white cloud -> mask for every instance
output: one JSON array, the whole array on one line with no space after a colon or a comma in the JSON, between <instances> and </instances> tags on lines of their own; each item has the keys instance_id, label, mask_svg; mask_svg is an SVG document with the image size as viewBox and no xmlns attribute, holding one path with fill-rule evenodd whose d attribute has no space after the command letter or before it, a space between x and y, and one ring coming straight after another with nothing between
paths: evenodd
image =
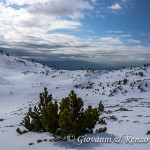
<instances>
[{"instance_id":1,"label":"white cloud","mask_svg":"<svg viewBox=\"0 0 150 150\"><path fill-rule=\"evenodd\" d=\"M80 18L84 16L82 10L87 9L93 9L87 2L80 0L71 0L73 1L65 0L61 1L59 0L37 0L36 2L32 0L8 0L9 3L5 4L0 2L0 40L1 46L14 49L20 49L20 53L23 51L28 51L28 53L37 53L41 52L46 49L47 51L51 51L52 54L63 53L69 54L76 53L80 53L76 47L83 47L86 45L80 41L76 36L70 35L66 32L66 34L61 34L55 31L55 33L50 33L51 31L59 29L73 30L77 30L83 25L77 20L66 19L62 16L74 18ZM17 10L10 5L9 4L15 4L19 5L30 4L26 7L21 7ZM36 12L32 13L28 10L32 8L38 8L42 10L39 10L45 12ZM53 5L49 5L51 4L45 2L53 1ZM48 14L53 10L54 10L53 14ZM71 51L70 47L73 47ZM44 4L46 5L41 5Z\"/></svg>"},{"instance_id":2,"label":"white cloud","mask_svg":"<svg viewBox=\"0 0 150 150\"><path fill-rule=\"evenodd\" d=\"M85 47L85 44L83 43L75 36L67 34L61 34L55 31L55 33L49 33L52 31L58 29L75 30L79 30L77 29L83 25L77 20L66 19L63 17L80 18L84 16L82 10L87 9L92 9L88 2L81 0L54 0L25 0L6 0L9 2L5 4L0 2L0 40L1 46L13 49L20 49L20 53L26 51L29 53L38 53L41 51L45 50L49 51L54 54L64 53L68 54L79 53L80 47ZM15 4L19 5L30 4L26 7L21 7L17 10L8 4ZM42 12L37 12L31 13L31 8L39 8ZM53 1L53 5L47 2Z\"/></svg>"},{"instance_id":3,"label":"white cloud","mask_svg":"<svg viewBox=\"0 0 150 150\"><path fill-rule=\"evenodd\" d=\"M105 32L110 33L116 33L117 34L124 33L124 31L119 30L117 31L109 30Z\"/></svg>"},{"instance_id":4,"label":"white cloud","mask_svg":"<svg viewBox=\"0 0 150 150\"><path fill-rule=\"evenodd\" d=\"M20 5L20 6L23 5L27 4L32 5L40 3L43 4L53 1L54 0L6 0L7 5L13 4Z\"/></svg>"},{"instance_id":5,"label":"white cloud","mask_svg":"<svg viewBox=\"0 0 150 150\"><path fill-rule=\"evenodd\" d=\"M78 59L91 60L106 60L106 59L114 61L118 59L113 57L117 54L122 58L121 56L136 55L150 54L150 48L142 46L125 46L122 40L121 42L121 37L130 37L130 35L123 35L124 31L106 31L109 33L119 34L116 38L110 37L104 37L99 39L99 37L91 36L88 40L88 35L85 39L81 39L73 35L69 35L69 33L60 34L59 31L55 32L50 32L57 29L78 30L82 25L79 20L65 19L65 17L75 18L79 18L84 17L83 10L87 9L89 10L93 9L87 1L79 0L61 0L61 4L59 0L6 0L10 3L21 5L29 4L30 9L27 7L16 10L10 6L0 3L0 40L1 46L13 49L17 48L20 53L26 51L30 56L30 53L39 54L41 58L45 53L48 56L54 55L59 55L63 57L70 57L74 55L78 55ZM140 41L130 39L128 42L140 43ZM36 11L30 11L33 7ZM92 35L95 34L91 31L85 30L88 32L92 32ZM100 42L95 42L98 38ZM37 12L38 8L40 12ZM144 58L143 56L140 58Z\"/></svg>"},{"instance_id":6,"label":"white cloud","mask_svg":"<svg viewBox=\"0 0 150 150\"><path fill-rule=\"evenodd\" d=\"M107 7L110 9L118 10L116 9L122 9L122 7L117 3L113 4L115 5L109 6Z\"/></svg>"},{"instance_id":7,"label":"white cloud","mask_svg":"<svg viewBox=\"0 0 150 150\"><path fill-rule=\"evenodd\" d=\"M41 4L35 5L31 5L28 10L29 10L30 13L37 14L37 15L42 14L50 16L61 17L69 17L75 19L83 18L84 17L84 13L82 11L87 9L88 10L92 10L93 8L87 1L79 0L53 0L52 2L45 5L39 5Z\"/></svg>"},{"instance_id":8,"label":"white cloud","mask_svg":"<svg viewBox=\"0 0 150 150\"><path fill-rule=\"evenodd\" d=\"M80 0L6 0L7 3L6 4L8 7L10 4L14 4L22 6L26 4L29 5L28 11L30 11L30 13L37 14L37 15L42 14L55 17L69 17L74 19L83 18L84 16L83 10L92 10L93 8L89 3L88 1Z\"/></svg>"},{"instance_id":9,"label":"white cloud","mask_svg":"<svg viewBox=\"0 0 150 150\"><path fill-rule=\"evenodd\" d=\"M118 45L123 44L123 41L120 40L120 38L106 37L102 37L104 38L100 38L100 42L101 41L107 44L114 44Z\"/></svg>"},{"instance_id":10,"label":"white cloud","mask_svg":"<svg viewBox=\"0 0 150 150\"><path fill-rule=\"evenodd\" d=\"M96 3L98 1L96 0L90 0L94 3Z\"/></svg>"},{"instance_id":11,"label":"white cloud","mask_svg":"<svg viewBox=\"0 0 150 150\"><path fill-rule=\"evenodd\" d=\"M137 44L142 42L140 40L136 40L130 39L126 41L130 42L128 43L134 43Z\"/></svg>"},{"instance_id":12,"label":"white cloud","mask_svg":"<svg viewBox=\"0 0 150 150\"><path fill-rule=\"evenodd\" d=\"M123 34L125 35L121 35L121 37L131 37L131 35L129 34Z\"/></svg>"},{"instance_id":13,"label":"white cloud","mask_svg":"<svg viewBox=\"0 0 150 150\"><path fill-rule=\"evenodd\" d=\"M29 13L26 8L22 8L18 10L16 10L1 3L0 6L0 38L0 42L7 43L10 47L11 48L16 48L16 44L18 49L20 45L20 49L26 49L27 47L28 46L22 44L25 43L35 44L56 45L64 45L68 44L68 46L74 44L72 45L76 45L77 42L78 44L78 40L79 39L74 36L66 34L47 34L48 31L52 31L58 29L76 30L76 29L82 25L79 21L71 21L59 18L54 17L50 17L46 15L41 15L37 16ZM19 44L22 43L21 45Z\"/></svg>"}]
</instances>

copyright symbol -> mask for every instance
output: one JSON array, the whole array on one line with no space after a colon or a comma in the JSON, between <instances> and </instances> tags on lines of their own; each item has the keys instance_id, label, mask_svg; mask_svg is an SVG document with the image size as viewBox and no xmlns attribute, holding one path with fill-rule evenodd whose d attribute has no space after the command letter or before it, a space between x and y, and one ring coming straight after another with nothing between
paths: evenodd
<instances>
[{"instance_id":1,"label":"copyright symbol","mask_svg":"<svg viewBox=\"0 0 150 150\"><path fill-rule=\"evenodd\" d=\"M67 137L67 141L70 142L74 142L75 140L75 136L73 135L68 135Z\"/></svg>"}]
</instances>

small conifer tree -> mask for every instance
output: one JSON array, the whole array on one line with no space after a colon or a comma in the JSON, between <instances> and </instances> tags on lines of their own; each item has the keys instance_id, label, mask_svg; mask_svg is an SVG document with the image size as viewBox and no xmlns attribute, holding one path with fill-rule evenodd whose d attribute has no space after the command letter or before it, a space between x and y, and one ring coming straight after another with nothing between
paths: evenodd
<instances>
[{"instance_id":1,"label":"small conifer tree","mask_svg":"<svg viewBox=\"0 0 150 150\"><path fill-rule=\"evenodd\" d=\"M47 89L48 88L44 88L44 92L40 94L40 101L38 105L33 108L29 108L29 110L27 114L24 118L21 124L29 131L38 132L42 132L47 131L45 132L50 132L52 135L61 137L62 139L66 139L66 136L70 134L74 135L76 137L86 133L90 133L94 131L93 130L99 118L100 113L104 111L104 106L101 101L98 108L92 108L92 105L88 106L88 108L84 110L83 105L84 107L84 103L82 99L78 97L74 91L71 91L68 97L62 99L62 100L59 107L56 100L53 103L53 99L51 93L49 96ZM23 132L19 129L16 129L18 133L25 133L27 132Z\"/></svg>"},{"instance_id":2,"label":"small conifer tree","mask_svg":"<svg viewBox=\"0 0 150 150\"><path fill-rule=\"evenodd\" d=\"M103 106L102 101L100 101L98 105L98 110L100 113L104 112L104 104Z\"/></svg>"},{"instance_id":3,"label":"small conifer tree","mask_svg":"<svg viewBox=\"0 0 150 150\"><path fill-rule=\"evenodd\" d=\"M59 128L58 123L59 116L58 115L58 105L56 101L55 101L54 105L51 101L47 107L42 109L41 113L41 117L40 122L41 120L42 126L47 130L45 131L49 132L54 135L58 135L57 129Z\"/></svg>"}]
</instances>

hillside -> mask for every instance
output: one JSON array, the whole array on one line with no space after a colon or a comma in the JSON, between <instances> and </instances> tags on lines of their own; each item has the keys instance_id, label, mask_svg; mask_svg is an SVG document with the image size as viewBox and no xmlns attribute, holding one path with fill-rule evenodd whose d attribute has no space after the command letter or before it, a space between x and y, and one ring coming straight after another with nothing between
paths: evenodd
<instances>
[{"instance_id":1,"label":"hillside","mask_svg":"<svg viewBox=\"0 0 150 150\"><path fill-rule=\"evenodd\" d=\"M37 143L37 139L50 139L53 137L48 133L28 133L20 136L16 133L16 129L28 110L30 104L32 106L36 105L39 99L39 93L43 91L44 87L47 87L48 91L53 94L53 98L60 102L62 98L67 96L72 89L77 93L77 95L83 99L86 106L90 104L95 108L101 100L105 106L105 111L103 116L107 123L107 133L98 135L101 136L109 136L112 134L116 136L130 135L134 137L148 137L150 136L145 134L150 130L150 65L147 65L138 67L126 68L118 70L107 71L103 70L78 70L74 71L56 70L38 63L32 62L15 57L4 55L6 54L0 54L0 149L25 150L29 149L34 150L34 149L38 150L59 149L92 149L101 149L109 149L111 148L116 149L121 147L123 149L143 149L148 150L150 143L136 144L131 145L129 144L117 145L116 143L108 144L85 144L81 147L75 144L62 142L58 143L48 142ZM97 125L95 129L96 129L103 125ZM35 143L30 147L29 143Z\"/></svg>"}]
</instances>

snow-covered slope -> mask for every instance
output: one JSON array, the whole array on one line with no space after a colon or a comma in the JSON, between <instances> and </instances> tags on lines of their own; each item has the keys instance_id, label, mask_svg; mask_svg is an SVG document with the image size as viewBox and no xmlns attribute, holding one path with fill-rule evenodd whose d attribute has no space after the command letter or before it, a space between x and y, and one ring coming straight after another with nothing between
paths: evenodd
<instances>
[{"instance_id":1,"label":"snow-covered slope","mask_svg":"<svg viewBox=\"0 0 150 150\"><path fill-rule=\"evenodd\" d=\"M55 143L47 142L37 143L37 139L49 139L53 137L47 133L29 133L19 136L15 130L19 125L25 114L28 110L29 105L35 105L38 101L39 93L43 91L44 87L47 87L49 92L53 94L53 98L58 100L59 103L62 98L67 96L71 90L75 90L78 96L84 100L85 106L90 104L94 107L97 107L99 101L103 101L105 108L105 112L103 116L107 123L107 134L113 134L116 136L130 135L134 137L150 137L146 134L149 129L150 131L150 65L110 71L77 70L76 71L56 70L40 64L21 59L16 57L8 56L4 54L0 54L0 149L26 150L30 149L34 150L65 149L107 149L127 149L141 149L141 147L148 150L150 143L142 144L135 144L131 146L128 144L124 144L124 146L115 144L116 143L109 144L89 145L85 144L85 146L75 146L71 143ZM34 143L31 147L27 144ZM98 128L103 125L97 125L96 128ZM104 134L100 134L101 137Z\"/></svg>"}]
</instances>

